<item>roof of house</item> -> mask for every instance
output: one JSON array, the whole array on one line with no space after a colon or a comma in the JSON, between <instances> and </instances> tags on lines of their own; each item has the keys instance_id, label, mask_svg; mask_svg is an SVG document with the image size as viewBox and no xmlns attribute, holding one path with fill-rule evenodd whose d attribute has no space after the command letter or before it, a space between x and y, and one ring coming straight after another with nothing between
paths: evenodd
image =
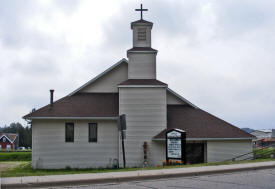
<instances>
[{"instance_id":1,"label":"roof of house","mask_svg":"<svg viewBox=\"0 0 275 189\"><path fill-rule=\"evenodd\" d=\"M8 141L9 139L12 144L14 141L18 135L19 134L11 133L0 133L0 139L4 136L6 136L8 139Z\"/></svg>"},{"instance_id":2,"label":"roof of house","mask_svg":"<svg viewBox=\"0 0 275 189\"><path fill-rule=\"evenodd\" d=\"M155 79L129 79L119 84L120 85L156 85L167 86L167 84Z\"/></svg>"},{"instance_id":3,"label":"roof of house","mask_svg":"<svg viewBox=\"0 0 275 189\"><path fill-rule=\"evenodd\" d=\"M32 118L58 117L114 117L118 116L118 93L78 93L71 96L67 96L53 103L53 106L47 105L31 113L24 116L25 119Z\"/></svg>"},{"instance_id":4,"label":"roof of house","mask_svg":"<svg viewBox=\"0 0 275 189\"><path fill-rule=\"evenodd\" d=\"M165 139L166 131L175 128L181 129L185 131L187 138L197 138L195 139L210 138L252 138L253 136L238 128L210 114L209 113L198 108L194 108L189 105L167 105L167 128L154 137L154 139Z\"/></svg>"},{"instance_id":5,"label":"roof of house","mask_svg":"<svg viewBox=\"0 0 275 189\"><path fill-rule=\"evenodd\" d=\"M132 48L128 50L127 49L127 53L129 51L136 51L134 52L139 51L152 51L157 52L157 50L150 47L134 47Z\"/></svg>"},{"instance_id":6,"label":"roof of house","mask_svg":"<svg viewBox=\"0 0 275 189\"><path fill-rule=\"evenodd\" d=\"M137 20L131 23L132 24L138 23L142 23L153 24L152 22L142 19L138 19L140 20Z\"/></svg>"}]
</instances>

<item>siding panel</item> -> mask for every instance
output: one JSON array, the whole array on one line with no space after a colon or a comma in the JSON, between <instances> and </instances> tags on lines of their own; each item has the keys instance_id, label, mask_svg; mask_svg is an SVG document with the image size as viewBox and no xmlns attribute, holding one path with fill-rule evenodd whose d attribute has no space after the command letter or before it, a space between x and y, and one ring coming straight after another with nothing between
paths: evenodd
<instances>
[{"instance_id":1,"label":"siding panel","mask_svg":"<svg viewBox=\"0 0 275 189\"><path fill-rule=\"evenodd\" d=\"M242 140L238 141L207 141L207 161L210 162L217 162L227 160L246 153L252 152L252 141L250 140ZM245 156L242 158L246 158L250 156Z\"/></svg>"},{"instance_id":2,"label":"siding panel","mask_svg":"<svg viewBox=\"0 0 275 189\"><path fill-rule=\"evenodd\" d=\"M33 143L32 166L35 168L49 168L53 169L70 167L75 168L105 167L112 166L113 160L118 158L118 136L117 123L114 121L92 121L94 120L86 121L80 120L74 122L74 142L70 143L65 143L65 120L56 120L58 121L50 120L35 120L33 123ZM88 123L92 122L98 123L98 142L96 143L88 142Z\"/></svg>"},{"instance_id":3,"label":"siding panel","mask_svg":"<svg viewBox=\"0 0 275 189\"><path fill-rule=\"evenodd\" d=\"M148 145L148 161L149 165L154 165L161 164L161 161L165 159L165 143L158 141L159 142L152 141L153 136L157 135L161 131L166 128L167 121L166 118L166 88L119 88L119 102L120 114L126 114L127 129L126 134L125 144L126 160L126 165L129 167L138 167L142 166L143 160L143 149L142 144L146 141ZM120 156L120 163L122 163L122 156Z\"/></svg>"}]
</instances>

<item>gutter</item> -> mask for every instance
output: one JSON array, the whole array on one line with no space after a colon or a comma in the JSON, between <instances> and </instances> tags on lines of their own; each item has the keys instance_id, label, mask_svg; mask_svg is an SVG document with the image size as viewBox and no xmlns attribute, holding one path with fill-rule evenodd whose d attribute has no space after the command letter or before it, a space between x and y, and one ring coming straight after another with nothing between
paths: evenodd
<instances>
[{"instance_id":1,"label":"gutter","mask_svg":"<svg viewBox=\"0 0 275 189\"><path fill-rule=\"evenodd\" d=\"M249 138L186 138L187 141L205 141L205 140L209 141L213 141L226 140L251 140L254 138L250 137L252 138L247 137ZM164 141L166 140L162 138L158 138L156 139L152 139L152 141Z\"/></svg>"},{"instance_id":2,"label":"gutter","mask_svg":"<svg viewBox=\"0 0 275 189\"><path fill-rule=\"evenodd\" d=\"M36 120L65 120L63 119L68 120L117 120L117 117L29 117L25 119Z\"/></svg>"}]
</instances>

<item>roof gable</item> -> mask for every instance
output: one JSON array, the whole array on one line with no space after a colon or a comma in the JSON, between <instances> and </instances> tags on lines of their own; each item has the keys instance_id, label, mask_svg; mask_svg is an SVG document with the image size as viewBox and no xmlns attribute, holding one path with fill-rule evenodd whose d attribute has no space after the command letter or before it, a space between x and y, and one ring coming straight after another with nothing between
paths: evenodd
<instances>
[{"instance_id":1,"label":"roof gable","mask_svg":"<svg viewBox=\"0 0 275 189\"><path fill-rule=\"evenodd\" d=\"M127 60L123 58L118 62L107 69L103 72L98 75L86 83L69 94L69 96L71 96L79 92L117 92L117 85L122 82L128 79L128 70L126 69L122 70L123 73L115 73L113 72L118 71L120 71L119 68L123 64L127 64L128 66L128 62ZM112 77L107 77L108 74L111 74L112 72L114 76ZM104 80L106 81L101 81Z\"/></svg>"},{"instance_id":2,"label":"roof gable","mask_svg":"<svg viewBox=\"0 0 275 189\"><path fill-rule=\"evenodd\" d=\"M182 101L183 103L181 104L187 104L194 108L198 108L198 107L183 97L171 89L169 88L167 88L167 92L171 94L171 96L172 96L176 99L178 100L176 101Z\"/></svg>"},{"instance_id":3,"label":"roof gable","mask_svg":"<svg viewBox=\"0 0 275 189\"><path fill-rule=\"evenodd\" d=\"M16 139L18 135L17 134L9 133L1 133L0 135L0 139L1 141L4 137L5 138L11 143L13 143Z\"/></svg>"}]
</instances>

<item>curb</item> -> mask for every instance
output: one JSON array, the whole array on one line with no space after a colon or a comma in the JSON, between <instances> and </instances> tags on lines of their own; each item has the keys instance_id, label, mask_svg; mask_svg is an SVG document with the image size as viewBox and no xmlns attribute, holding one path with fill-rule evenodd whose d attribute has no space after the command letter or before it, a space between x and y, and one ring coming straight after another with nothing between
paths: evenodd
<instances>
[{"instance_id":1,"label":"curb","mask_svg":"<svg viewBox=\"0 0 275 189\"><path fill-rule=\"evenodd\" d=\"M242 168L232 168L221 170L206 170L198 172L198 171L178 173L163 173L151 175L128 176L124 177L103 178L95 179L95 178L79 180L62 181L46 182L31 183L15 184L3 184L1 185L3 189L18 188L28 188L47 187L60 186L77 185L82 184L80 185L91 184L113 183L132 181L150 180L155 179L174 178L179 177L198 176L215 174L226 173L240 172L245 171L257 170L275 168L275 165L267 165L263 166L248 167Z\"/></svg>"}]
</instances>

